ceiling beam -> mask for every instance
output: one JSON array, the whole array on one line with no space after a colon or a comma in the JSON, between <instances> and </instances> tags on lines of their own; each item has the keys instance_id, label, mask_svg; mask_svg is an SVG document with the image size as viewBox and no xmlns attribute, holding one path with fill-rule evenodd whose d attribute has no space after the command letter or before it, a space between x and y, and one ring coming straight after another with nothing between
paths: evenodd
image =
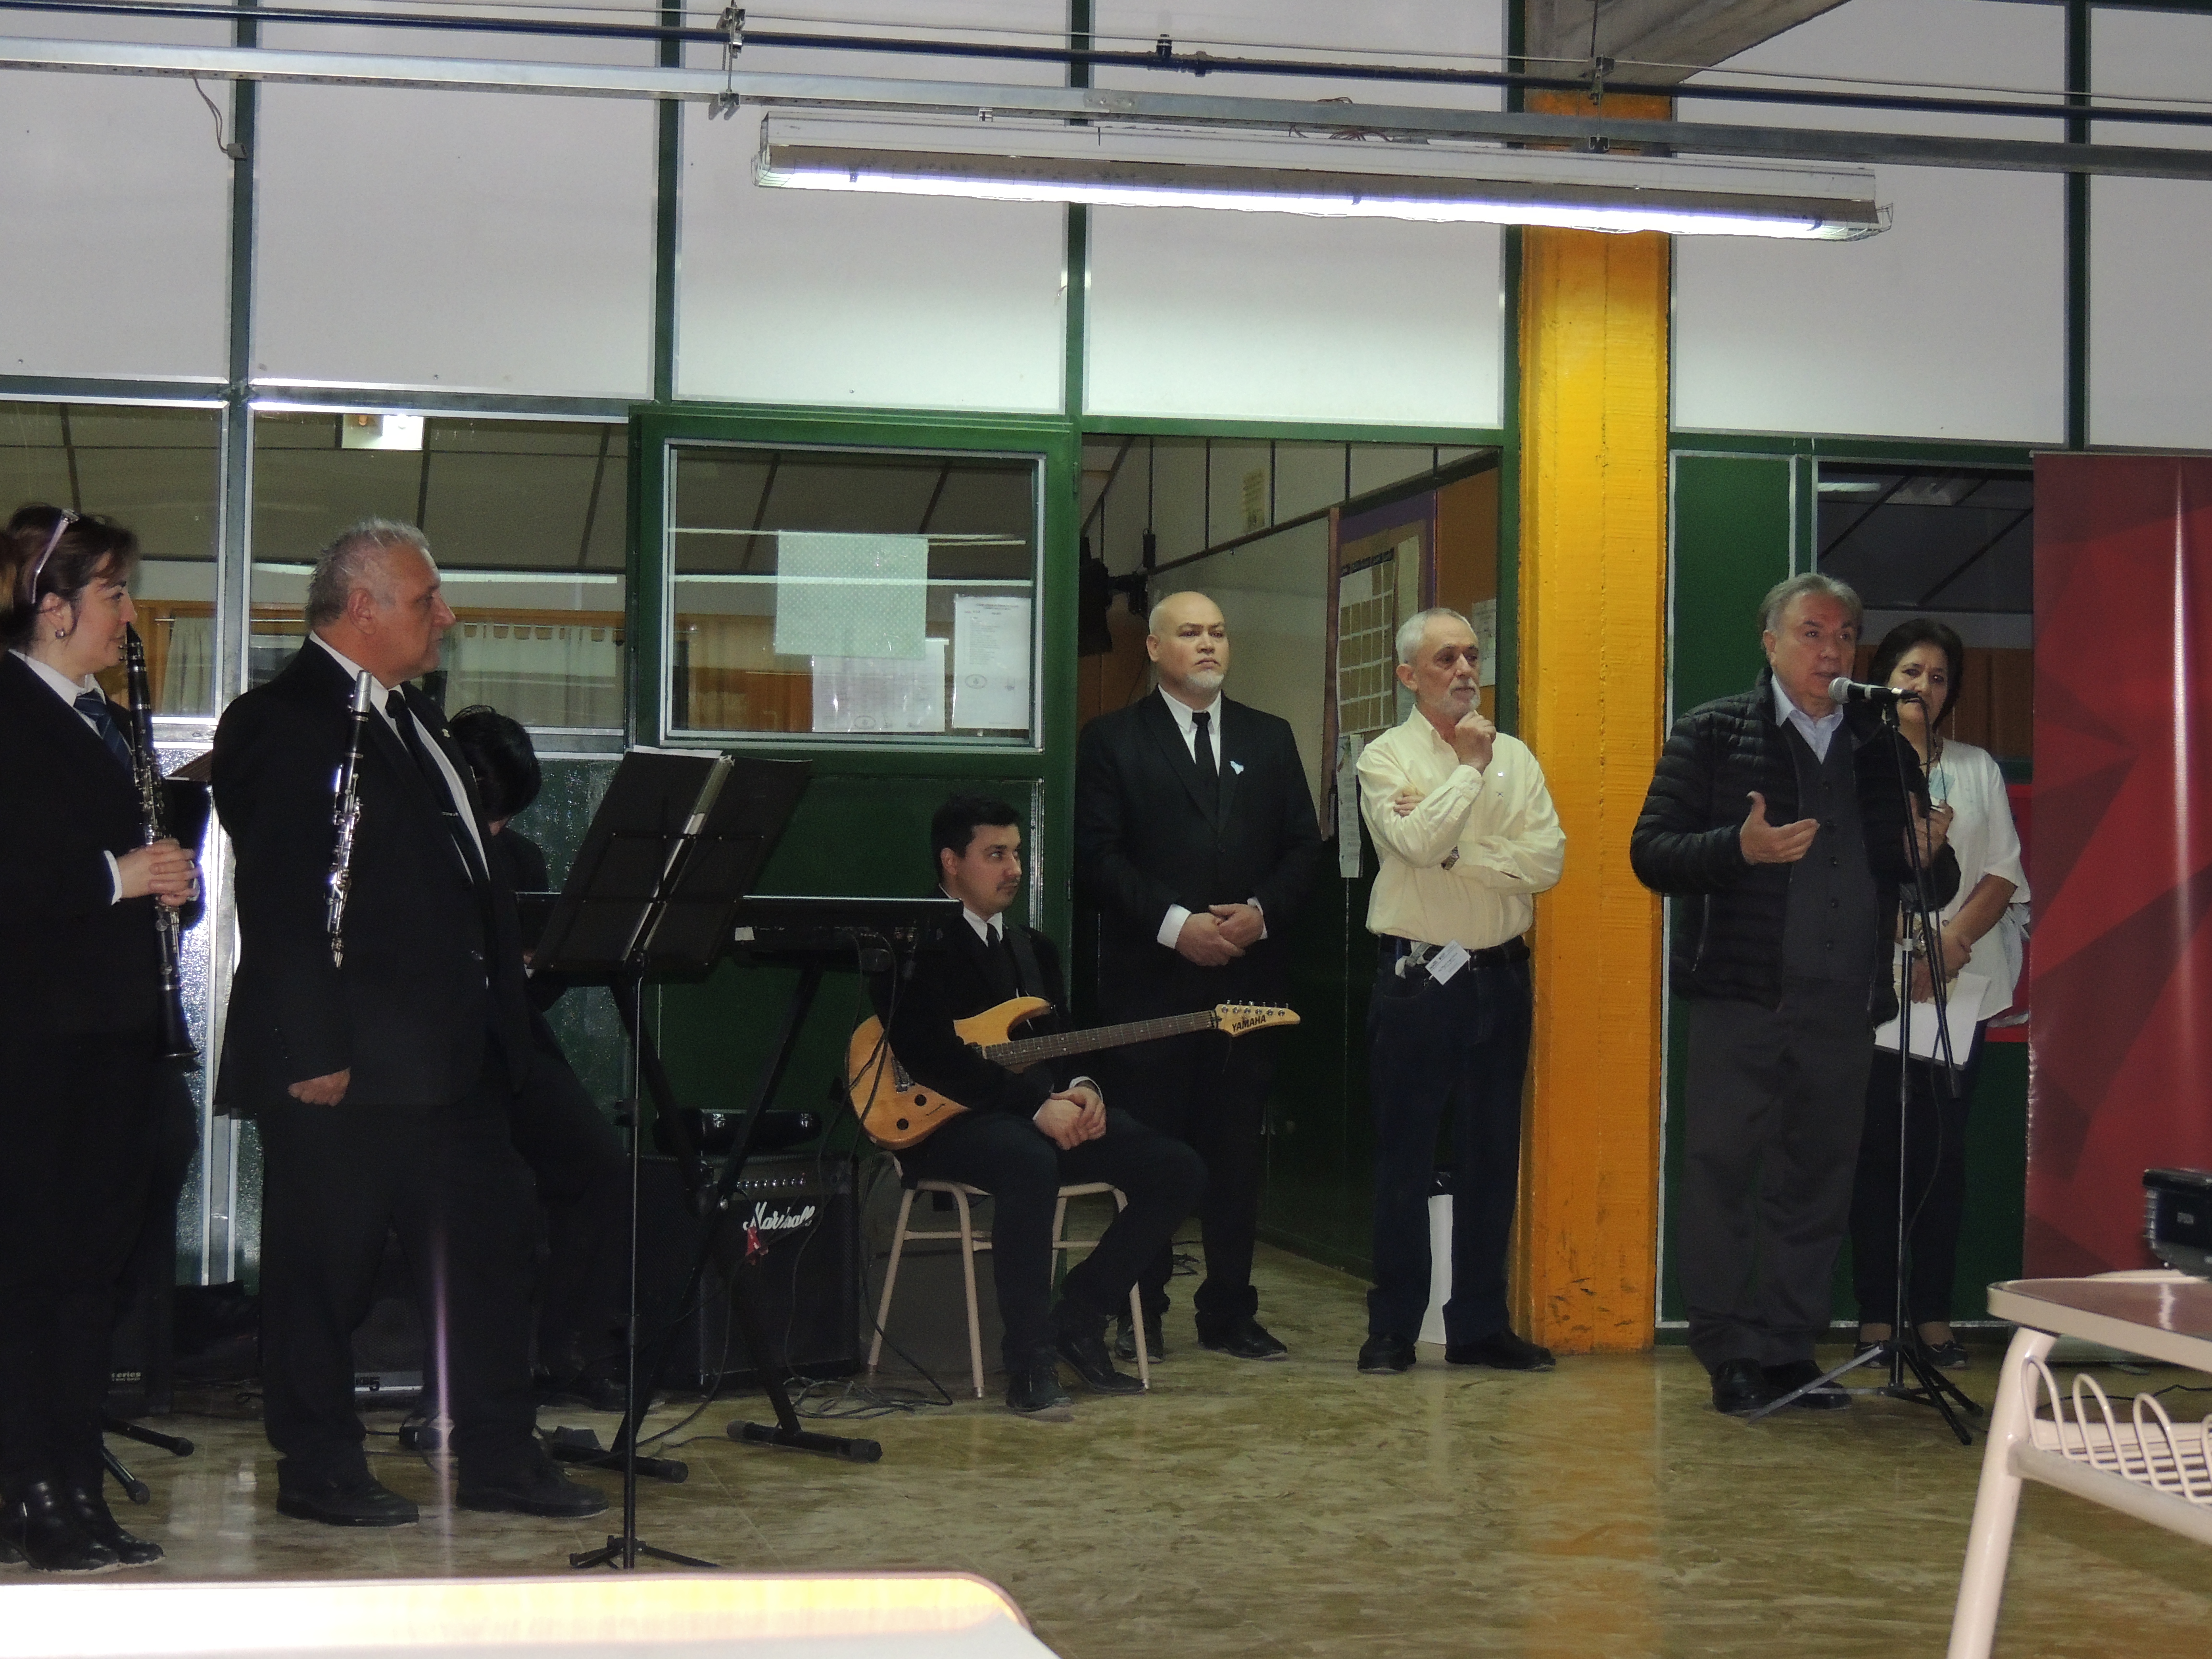
<instances>
[{"instance_id":1,"label":"ceiling beam","mask_svg":"<svg viewBox=\"0 0 2212 1659\"><path fill-rule=\"evenodd\" d=\"M0 38L0 68L456 90L716 101L733 92L745 103L763 106L1106 121L1548 145L1593 150L1607 144L1692 155L2142 177L2212 179L2212 150L1635 119L1586 112L1559 114L994 83L948 82L713 69L490 61L220 47Z\"/></svg>"},{"instance_id":2,"label":"ceiling beam","mask_svg":"<svg viewBox=\"0 0 2212 1659\"><path fill-rule=\"evenodd\" d=\"M1588 64L1593 56L1636 66L1634 73L1620 77L1643 82L1676 82L1705 68L1711 67L1841 3L1843 0L1527 0L1525 48L1533 70L1547 67L1536 60Z\"/></svg>"}]
</instances>

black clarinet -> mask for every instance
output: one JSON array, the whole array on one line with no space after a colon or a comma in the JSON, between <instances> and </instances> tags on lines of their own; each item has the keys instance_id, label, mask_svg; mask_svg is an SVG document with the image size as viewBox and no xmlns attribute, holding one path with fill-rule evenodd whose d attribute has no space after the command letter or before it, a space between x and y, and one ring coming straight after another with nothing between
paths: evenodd
<instances>
[{"instance_id":1,"label":"black clarinet","mask_svg":"<svg viewBox=\"0 0 2212 1659\"><path fill-rule=\"evenodd\" d=\"M350 703L351 726L348 753L333 781L334 850L326 890L326 933L334 967L342 969L344 957L343 924L349 894L352 857L361 813L358 776L367 723L372 706L372 679L366 671L358 673Z\"/></svg>"},{"instance_id":2,"label":"black clarinet","mask_svg":"<svg viewBox=\"0 0 2212 1659\"><path fill-rule=\"evenodd\" d=\"M145 651L136 627L126 627L126 675L131 708L134 776L141 805L142 845L149 846L170 837L161 765L155 746ZM160 1058L198 1063L198 1053L191 1038L181 991L181 924L178 911L156 899L155 913L161 996Z\"/></svg>"}]
</instances>

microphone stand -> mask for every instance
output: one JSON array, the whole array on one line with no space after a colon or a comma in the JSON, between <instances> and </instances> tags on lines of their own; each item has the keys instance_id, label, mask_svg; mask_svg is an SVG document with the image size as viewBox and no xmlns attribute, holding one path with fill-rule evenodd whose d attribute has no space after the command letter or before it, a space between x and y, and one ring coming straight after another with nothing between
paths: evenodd
<instances>
[{"instance_id":1,"label":"microphone stand","mask_svg":"<svg viewBox=\"0 0 2212 1659\"><path fill-rule=\"evenodd\" d=\"M1906 842L1911 878L1905 893L1905 938L1899 1002L1898 1092L1899 1130L1895 1267L1892 1335L1800 1387L1746 1415L1747 1423L1764 1417L1865 1365L1885 1363L1889 1370L1887 1382L1848 1392L1882 1395L1934 1407L1961 1445L1972 1445L1972 1436L1952 1406L1979 1417L1982 1409L1933 1363L1915 1328L1907 1323L1906 1218L1913 1005L1911 966L1917 951L1929 966L1936 1047L1944 1086L1956 1091L1960 1068L1951 1046L1948 1021L1948 989L1942 975L1937 908L1932 902L1918 834L1910 820L1917 793L1905 765L1910 746L1901 732L1899 698L1883 703L1883 718L1907 811Z\"/></svg>"}]
</instances>

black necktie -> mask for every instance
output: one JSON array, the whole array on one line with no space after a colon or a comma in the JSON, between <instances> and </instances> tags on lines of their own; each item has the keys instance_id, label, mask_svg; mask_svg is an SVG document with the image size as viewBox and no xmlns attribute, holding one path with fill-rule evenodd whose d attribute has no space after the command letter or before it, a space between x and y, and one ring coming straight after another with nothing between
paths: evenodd
<instances>
[{"instance_id":1,"label":"black necktie","mask_svg":"<svg viewBox=\"0 0 2212 1659\"><path fill-rule=\"evenodd\" d=\"M422 726L414 714L413 705L404 686L391 692L390 701L399 704L393 720L410 754L427 782L471 881L480 890L488 885L489 878L473 836L461 818L458 803L444 772L428 751Z\"/></svg>"},{"instance_id":2,"label":"black necktie","mask_svg":"<svg viewBox=\"0 0 2212 1659\"><path fill-rule=\"evenodd\" d=\"M1022 994L1023 988L1017 962L1002 924L989 928L990 951L1006 981L1018 995Z\"/></svg>"},{"instance_id":3,"label":"black necktie","mask_svg":"<svg viewBox=\"0 0 2212 1659\"><path fill-rule=\"evenodd\" d=\"M114 720L106 697L100 690L91 690L83 692L76 698L73 706L91 722L105 747L127 771L135 771L131 751Z\"/></svg>"},{"instance_id":4,"label":"black necktie","mask_svg":"<svg viewBox=\"0 0 2212 1659\"><path fill-rule=\"evenodd\" d=\"M1211 715L1207 713L1195 713L1192 716L1194 733L1194 753L1201 799L1210 813L1218 812L1219 799L1219 776L1210 732Z\"/></svg>"}]
</instances>

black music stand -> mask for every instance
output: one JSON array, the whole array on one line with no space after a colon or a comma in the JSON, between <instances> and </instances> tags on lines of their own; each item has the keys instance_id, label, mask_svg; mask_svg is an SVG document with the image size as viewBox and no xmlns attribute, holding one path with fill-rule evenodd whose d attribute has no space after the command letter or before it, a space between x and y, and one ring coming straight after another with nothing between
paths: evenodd
<instances>
[{"instance_id":1,"label":"black music stand","mask_svg":"<svg viewBox=\"0 0 2212 1659\"><path fill-rule=\"evenodd\" d=\"M635 1568L640 1553L679 1566L711 1567L715 1565L642 1544L635 1534L639 1430L671 1346L665 1336L641 1372L638 1342L639 1208L645 1088L651 1088L683 1152L680 1163L696 1207L703 1167L677 1108L642 1014L647 981L701 975L711 969L732 938L735 906L763 868L811 775L808 763L745 760L725 755L641 749L626 752L532 956L532 972L607 979L633 1038L635 1063L631 1095L629 1281L625 1342L625 1413L617 1446L623 1467L623 1529L600 1549L571 1555L572 1566ZM732 1285L733 1311L772 1400L797 1427L741 1285ZM740 1162L752 1125L750 1118L732 1164ZM709 1212L708 1249L720 1231Z\"/></svg>"}]
</instances>

